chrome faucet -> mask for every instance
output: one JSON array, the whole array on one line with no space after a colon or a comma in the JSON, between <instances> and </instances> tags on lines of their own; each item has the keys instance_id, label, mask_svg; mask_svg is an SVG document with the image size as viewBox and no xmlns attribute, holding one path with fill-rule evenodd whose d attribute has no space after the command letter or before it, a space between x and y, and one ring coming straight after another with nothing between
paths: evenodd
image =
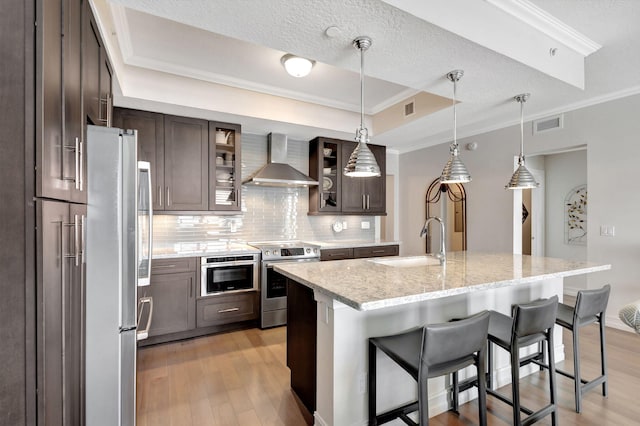
<instances>
[{"instance_id":1,"label":"chrome faucet","mask_svg":"<svg viewBox=\"0 0 640 426\"><path fill-rule=\"evenodd\" d=\"M443 220L439 217L428 217L420 233L420 237L425 236L428 232L428 226L432 221L436 221L440 223L441 235L440 248L440 252L434 256L439 259L440 265L444 265L446 260L445 241L445 228Z\"/></svg>"}]
</instances>

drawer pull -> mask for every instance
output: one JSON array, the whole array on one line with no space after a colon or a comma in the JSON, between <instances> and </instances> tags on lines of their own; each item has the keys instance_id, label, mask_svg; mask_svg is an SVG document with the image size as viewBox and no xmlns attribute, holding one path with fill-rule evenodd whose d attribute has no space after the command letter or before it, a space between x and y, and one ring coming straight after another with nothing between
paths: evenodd
<instances>
[{"instance_id":1,"label":"drawer pull","mask_svg":"<svg viewBox=\"0 0 640 426\"><path fill-rule=\"evenodd\" d=\"M175 268L176 266L175 264L165 265L157 265L157 264L153 266L154 269L169 268Z\"/></svg>"},{"instance_id":2,"label":"drawer pull","mask_svg":"<svg viewBox=\"0 0 640 426\"><path fill-rule=\"evenodd\" d=\"M372 250L372 253L376 254L377 253L384 253L387 251L383 249L378 249L380 250Z\"/></svg>"},{"instance_id":3,"label":"drawer pull","mask_svg":"<svg viewBox=\"0 0 640 426\"><path fill-rule=\"evenodd\" d=\"M235 308L231 308L220 310L219 309L218 313L228 313L238 311L241 309L238 307L233 307Z\"/></svg>"}]
</instances>

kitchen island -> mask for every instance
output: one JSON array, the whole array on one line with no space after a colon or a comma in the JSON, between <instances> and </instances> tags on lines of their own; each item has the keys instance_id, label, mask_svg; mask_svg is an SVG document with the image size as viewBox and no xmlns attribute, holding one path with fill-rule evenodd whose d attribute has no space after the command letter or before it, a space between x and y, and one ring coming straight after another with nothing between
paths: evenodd
<instances>
[{"instance_id":1,"label":"kitchen island","mask_svg":"<svg viewBox=\"0 0 640 426\"><path fill-rule=\"evenodd\" d=\"M292 310L288 325L288 345L297 352L315 355L315 396L302 395L302 399L313 413L316 425L367 425L367 341L368 337L392 334L428 323L436 323L470 315L490 308L510 315L511 305L556 295L562 300L564 277L607 270L611 266L586 262L508 254L456 252L449 253L443 266L438 259L426 256L361 259L299 264L284 263L274 269L290 279L291 303L297 303L302 309ZM384 355L378 354L378 409L382 411L408 402L416 397L416 383ZM436 378L429 382L430 412L436 414L447 410L446 378ZM497 353L494 369L499 387L510 381L507 354ZM565 359L560 332L556 330L556 361ZM292 388L298 392L295 379L302 364L294 359L292 369ZM474 398L473 389L464 398ZM314 350L305 352L305 346Z\"/></svg>"}]
</instances>

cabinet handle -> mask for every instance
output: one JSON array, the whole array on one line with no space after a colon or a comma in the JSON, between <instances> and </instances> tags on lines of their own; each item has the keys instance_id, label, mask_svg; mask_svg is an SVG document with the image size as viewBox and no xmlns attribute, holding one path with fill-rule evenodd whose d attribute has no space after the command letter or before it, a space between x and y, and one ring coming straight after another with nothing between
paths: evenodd
<instances>
[{"instance_id":1,"label":"cabinet handle","mask_svg":"<svg viewBox=\"0 0 640 426\"><path fill-rule=\"evenodd\" d=\"M81 214L81 263L84 264L86 263L85 253L86 245L86 216Z\"/></svg>"},{"instance_id":2,"label":"cabinet handle","mask_svg":"<svg viewBox=\"0 0 640 426\"><path fill-rule=\"evenodd\" d=\"M105 123L106 127L111 127L112 125L111 112L110 114L112 102L111 94L107 94L104 99L100 95L99 102L99 116L98 121ZM102 108L103 103L105 106L105 114L103 119Z\"/></svg>"},{"instance_id":3,"label":"cabinet handle","mask_svg":"<svg viewBox=\"0 0 640 426\"><path fill-rule=\"evenodd\" d=\"M107 107L106 114L106 123L107 127L112 127L112 112L111 114L113 100L111 95L107 93L107 102L106 109Z\"/></svg>"},{"instance_id":4,"label":"cabinet handle","mask_svg":"<svg viewBox=\"0 0 640 426\"><path fill-rule=\"evenodd\" d=\"M170 268L174 268L177 266L174 264L170 264L168 265L154 265L154 269Z\"/></svg>"},{"instance_id":5,"label":"cabinet handle","mask_svg":"<svg viewBox=\"0 0 640 426\"><path fill-rule=\"evenodd\" d=\"M76 185L76 189L79 189L80 191L84 191L84 168L83 164L84 156L84 144L81 140L78 145L79 149L78 158L79 169L79 173L77 176ZM78 140L78 138L75 139Z\"/></svg>"},{"instance_id":6,"label":"cabinet handle","mask_svg":"<svg viewBox=\"0 0 640 426\"><path fill-rule=\"evenodd\" d=\"M171 205L170 196L170 188L168 185L166 188L167 197L166 195L166 202L167 206L169 206Z\"/></svg>"},{"instance_id":7,"label":"cabinet handle","mask_svg":"<svg viewBox=\"0 0 640 426\"><path fill-rule=\"evenodd\" d=\"M386 253L384 252L387 250L382 249L378 249L380 250L372 250L372 254Z\"/></svg>"},{"instance_id":8,"label":"cabinet handle","mask_svg":"<svg viewBox=\"0 0 640 426\"><path fill-rule=\"evenodd\" d=\"M366 196L366 209L369 210L370 208L370 196L368 193Z\"/></svg>"},{"instance_id":9,"label":"cabinet handle","mask_svg":"<svg viewBox=\"0 0 640 426\"><path fill-rule=\"evenodd\" d=\"M163 195L162 187L160 186L158 186L158 204L161 208L162 206L162 193Z\"/></svg>"},{"instance_id":10,"label":"cabinet handle","mask_svg":"<svg viewBox=\"0 0 640 426\"><path fill-rule=\"evenodd\" d=\"M144 304L149 304L149 314L147 318L147 323L144 329L137 331L136 340L143 340L149 337L148 336L152 320L153 312L153 299L149 296L141 297L138 302L138 319L137 323L139 324L142 317L143 310Z\"/></svg>"},{"instance_id":11,"label":"cabinet handle","mask_svg":"<svg viewBox=\"0 0 640 426\"><path fill-rule=\"evenodd\" d=\"M366 198L365 194L362 194L362 206L363 210L366 209Z\"/></svg>"},{"instance_id":12,"label":"cabinet handle","mask_svg":"<svg viewBox=\"0 0 640 426\"><path fill-rule=\"evenodd\" d=\"M218 311L218 313L228 313L238 311L241 309L239 307L235 307L233 308L223 309Z\"/></svg>"},{"instance_id":13,"label":"cabinet handle","mask_svg":"<svg viewBox=\"0 0 640 426\"><path fill-rule=\"evenodd\" d=\"M79 190L80 189L78 176L79 178L79 162L80 164L79 157L79 139L77 136L75 139L75 156L74 154L75 160L75 189Z\"/></svg>"},{"instance_id":14,"label":"cabinet handle","mask_svg":"<svg viewBox=\"0 0 640 426\"><path fill-rule=\"evenodd\" d=\"M194 297L193 296L193 280L194 279L190 278L190 298Z\"/></svg>"},{"instance_id":15,"label":"cabinet handle","mask_svg":"<svg viewBox=\"0 0 640 426\"><path fill-rule=\"evenodd\" d=\"M77 268L80 264L80 248L79 217L76 213L74 216L74 239L75 261L75 265Z\"/></svg>"},{"instance_id":16,"label":"cabinet handle","mask_svg":"<svg viewBox=\"0 0 640 426\"><path fill-rule=\"evenodd\" d=\"M76 136L74 145L70 145L62 144L61 170L61 174L62 180L67 181L71 181L75 182L75 188L79 189L78 185L79 185L77 177L78 177L79 161L78 155L79 147L79 140ZM71 177L65 175L65 165L66 151L73 151L75 159L75 176Z\"/></svg>"}]
</instances>

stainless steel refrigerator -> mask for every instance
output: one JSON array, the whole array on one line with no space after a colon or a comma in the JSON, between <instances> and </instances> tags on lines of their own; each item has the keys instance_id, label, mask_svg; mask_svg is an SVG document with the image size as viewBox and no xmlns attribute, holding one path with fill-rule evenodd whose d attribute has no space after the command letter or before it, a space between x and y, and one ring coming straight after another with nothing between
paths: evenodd
<instances>
[{"instance_id":1,"label":"stainless steel refrigerator","mask_svg":"<svg viewBox=\"0 0 640 426\"><path fill-rule=\"evenodd\" d=\"M137 162L137 149L136 132L88 125L87 135L88 191L86 239L86 424L94 426L130 426L135 424L136 388L136 340L145 337L152 317L151 312L145 315L147 322L145 329L139 330L138 320L142 315L142 310L152 309L152 300L147 298L138 299L137 287L149 284L152 247L152 208L149 163Z\"/></svg>"}]
</instances>

